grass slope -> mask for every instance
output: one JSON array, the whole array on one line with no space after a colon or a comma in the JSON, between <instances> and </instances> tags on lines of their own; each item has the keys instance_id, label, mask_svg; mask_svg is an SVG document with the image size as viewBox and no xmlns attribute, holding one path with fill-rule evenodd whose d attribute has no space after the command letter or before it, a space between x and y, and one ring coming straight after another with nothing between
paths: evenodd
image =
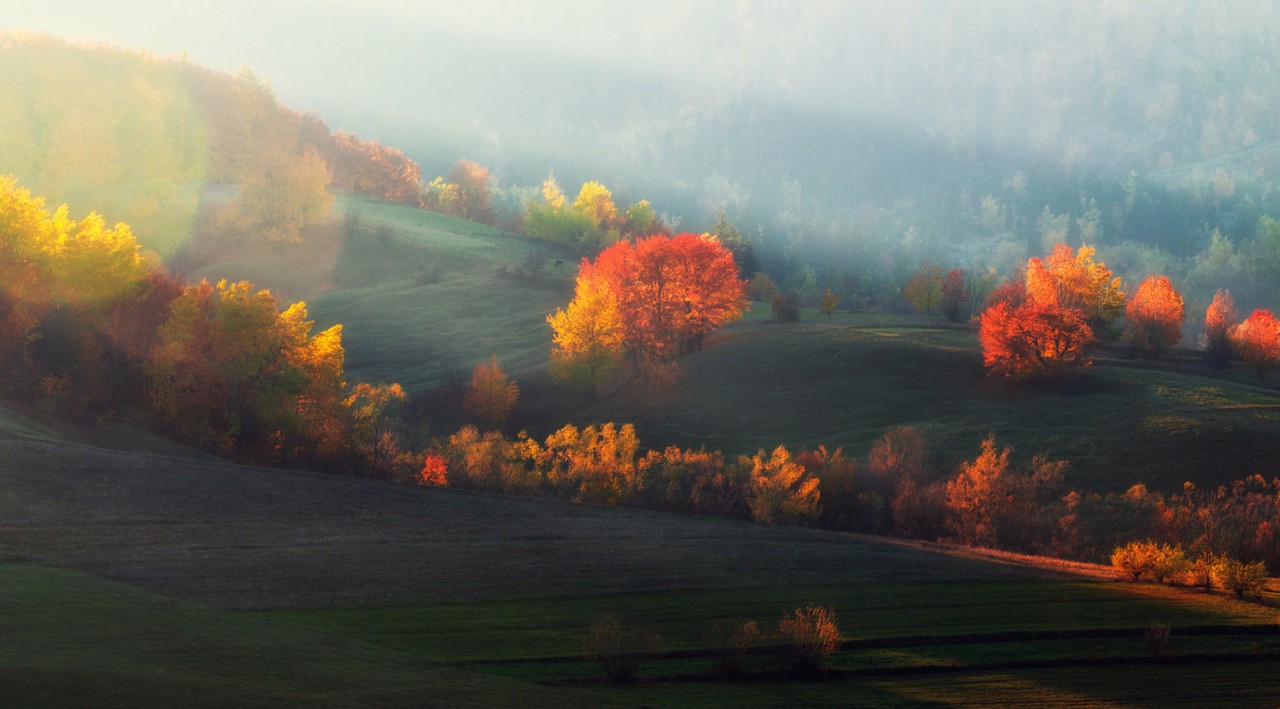
<instances>
[{"instance_id":1,"label":"grass slope","mask_svg":"<svg viewBox=\"0 0 1280 709\"><path fill-rule=\"evenodd\" d=\"M1280 392L1252 387L1245 378L1205 378L1193 369L1173 371L1120 360L1104 360L1064 386L1041 388L995 383L984 376L974 334L934 318L868 313L838 313L832 321L810 311L805 322L788 326L770 323L767 306L758 304L744 321L710 337L707 350L681 360L684 376L672 390L654 393L637 384L602 401L591 401L552 383L545 371L551 336L544 317L570 300L574 267L549 267L532 280L506 274L531 254L564 259L553 247L472 223L414 209L357 199L343 199L334 210L352 216L347 226L334 225L305 247L264 247L207 265L198 275L249 277L292 298L307 298L319 326L342 322L351 380L396 380L422 395L420 409L434 434L447 434L464 421L454 392L475 364L496 353L523 391L513 426L542 436L564 423L636 422L645 446L708 446L742 454L777 445L842 447L861 457L887 428L907 424L921 427L937 451L943 471L972 456L989 432L1027 458L1040 452L1071 462L1070 483L1090 490L1121 491L1140 481L1164 491L1177 491L1186 480L1208 487L1256 473L1280 474Z\"/></svg>"},{"instance_id":2,"label":"grass slope","mask_svg":"<svg viewBox=\"0 0 1280 709\"><path fill-rule=\"evenodd\" d=\"M303 245L243 244L230 249L194 245L184 259L198 266L189 270L187 278L249 280L289 301L306 300L318 327L343 323L348 375L355 381L397 381L412 391L440 387L461 376L468 378L473 367L495 353L508 371L535 367L545 363L552 339L544 317L569 301L577 262L553 246L452 217L403 206L346 197L334 205L335 223L314 230ZM545 259L545 267L534 277L522 277L515 272L531 254Z\"/></svg>"},{"instance_id":3,"label":"grass slope","mask_svg":"<svg viewBox=\"0 0 1280 709\"><path fill-rule=\"evenodd\" d=\"M786 325L750 322L728 328L710 338L705 351L681 360L684 376L670 391L650 392L637 385L596 403L568 396L543 375L523 381L519 421L540 435L565 422L627 421L636 423L643 443L713 447L746 454L784 444L793 449L824 444L862 457L889 427L910 424L922 429L946 470L977 454L981 440L990 432L1025 458L1041 452L1070 462L1069 483L1089 489L1121 491L1138 482L1173 492L1187 480L1210 486L1256 473L1280 474L1280 393L1184 373L1098 363L1064 386L1042 388L995 382L984 376L974 333L925 318L844 313L833 320Z\"/></svg>"},{"instance_id":4,"label":"grass slope","mask_svg":"<svg viewBox=\"0 0 1280 709\"><path fill-rule=\"evenodd\" d=\"M1164 671L1145 655L1139 633L1153 620L1171 623L1186 672L1236 662L1206 681L1223 696L1256 697L1275 687L1274 638L1241 634L1263 622L1274 628L1274 610L1161 588L1069 580L1060 570L1001 564L852 536L712 519L394 486L384 483L108 450L0 435L0 629L0 704L29 706L374 705L714 705L737 699L748 705L870 703L988 702L997 698L1113 700L1131 686L1105 670L1106 663L1138 661L1128 678ZM810 601L835 606L848 642L832 661L836 673L816 682L767 678L738 684L712 680L703 635L716 623L758 619L767 630L783 612ZM646 662L638 687L609 687L594 683L595 667L578 659L585 630L605 612L664 638L663 654ZM1148 694L1155 699L1177 698L1188 682L1176 679ZM1091 673L1112 678L1092 686Z\"/></svg>"}]
</instances>

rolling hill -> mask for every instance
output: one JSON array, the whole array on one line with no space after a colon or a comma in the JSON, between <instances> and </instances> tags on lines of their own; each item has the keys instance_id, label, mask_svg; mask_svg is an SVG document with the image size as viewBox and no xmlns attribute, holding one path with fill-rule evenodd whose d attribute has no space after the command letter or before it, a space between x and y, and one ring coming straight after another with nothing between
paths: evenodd
<instances>
[{"instance_id":1,"label":"rolling hill","mask_svg":"<svg viewBox=\"0 0 1280 709\"><path fill-rule=\"evenodd\" d=\"M1037 702L1173 700L1207 690L1252 704L1274 695L1278 646L1272 610L1212 596L1079 577L1069 567L979 558L885 540L732 521L388 485L374 481L239 467L215 461L115 451L71 443L16 412L0 415L0 594L0 703L34 706L307 705L635 705L698 705L735 698L747 706L840 701L911 704L933 701L986 702L997 696ZM821 682L774 675L769 654L749 659L761 678L741 683L716 678L707 632L716 625L758 618L766 632L779 613L816 601L837 610L846 640ZM660 651L641 665L642 685L601 685L580 652L587 629L605 612L661 637ZM1178 674L1152 658L1140 636L1153 620L1174 628Z\"/></svg>"},{"instance_id":2,"label":"rolling hill","mask_svg":"<svg viewBox=\"0 0 1280 709\"><path fill-rule=\"evenodd\" d=\"M513 426L543 437L565 423L633 422L645 447L705 446L742 454L783 444L793 449L821 444L863 457L880 435L893 426L912 425L924 431L944 472L974 455L988 432L1026 458L1041 453L1071 462L1068 483L1090 490L1120 492L1139 482L1170 493L1187 481L1211 487L1253 474L1276 475L1280 451L1280 392L1261 387L1242 369L1214 375L1191 363L1156 367L1109 355L1063 386L1031 387L994 382L984 375L975 333L940 319L909 315L839 312L831 321L809 310L801 324L772 323L766 306L757 303L744 320L709 337L705 350L680 360L683 374L675 387L657 392L638 382L598 401L565 390L546 375L551 332L544 318L571 298L574 265L549 245L442 215L367 200L345 199L339 207L353 226L333 227L329 246L244 253L205 266L196 276L250 278L292 298L306 297L320 326L343 322L349 379L400 382L416 394L416 413L434 435L447 435L464 422L455 394L474 366L495 353L522 388ZM532 254L548 263L536 276L522 277L514 272Z\"/></svg>"}]
</instances>

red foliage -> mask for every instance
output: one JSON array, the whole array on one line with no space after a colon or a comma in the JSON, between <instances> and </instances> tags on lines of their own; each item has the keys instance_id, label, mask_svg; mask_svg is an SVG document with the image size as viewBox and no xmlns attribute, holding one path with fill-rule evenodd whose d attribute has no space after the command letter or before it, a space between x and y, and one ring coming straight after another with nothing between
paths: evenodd
<instances>
[{"instance_id":1,"label":"red foliage","mask_svg":"<svg viewBox=\"0 0 1280 709\"><path fill-rule=\"evenodd\" d=\"M668 362L685 352L700 349L704 335L739 316L745 308L745 284L738 276L738 269L731 252L716 240L686 233L671 237L653 236L640 239L634 244L622 241L602 251L588 271L602 277L616 296L625 349L641 364Z\"/></svg>"},{"instance_id":2,"label":"red foliage","mask_svg":"<svg viewBox=\"0 0 1280 709\"><path fill-rule=\"evenodd\" d=\"M982 314L979 334L984 363L991 374L1012 379L1047 378L1059 375L1072 366L1088 366L1085 350L1093 341L1093 332L1079 310L1061 307L1053 303L1042 304L1031 301L1015 307L1002 300L989 308Z\"/></svg>"},{"instance_id":3,"label":"red foliage","mask_svg":"<svg viewBox=\"0 0 1280 709\"><path fill-rule=\"evenodd\" d=\"M419 205L421 186L421 170L419 165L405 156L401 150L384 146L373 140L362 140L352 133L337 130L333 135L330 149L325 156L333 169L332 188L373 198L415 206Z\"/></svg>"},{"instance_id":4,"label":"red foliage","mask_svg":"<svg viewBox=\"0 0 1280 709\"><path fill-rule=\"evenodd\" d=\"M1218 290L1215 295L1205 314L1202 337L1207 359L1212 366L1219 367L1225 366L1230 357L1232 347L1231 336L1239 318L1234 301L1228 290Z\"/></svg>"},{"instance_id":5,"label":"red foliage","mask_svg":"<svg viewBox=\"0 0 1280 709\"><path fill-rule=\"evenodd\" d=\"M1280 362L1280 323L1269 310L1257 309L1235 329L1234 339L1244 361L1256 371L1260 379L1265 378L1266 372Z\"/></svg>"},{"instance_id":6,"label":"red foliage","mask_svg":"<svg viewBox=\"0 0 1280 709\"><path fill-rule=\"evenodd\" d=\"M956 322L960 322L965 319L966 314L965 310L970 296L970 290L963 270L957 268L949 271L943 279L941 287L941 304L944 315L949 319Z\"/></svg>"},{"instance_id":7,"label":"red foliage","mask_svg":"<svg viewBox=\"0 0 1280 709\"><path fill-rule=\"evenodd\" d=\"M439 452L432 451L425 455L423 466L417 477L417 484L434 487L442 487L447 485L447 478L448 468L446 460Z\"/></svg>"}]
</instances>

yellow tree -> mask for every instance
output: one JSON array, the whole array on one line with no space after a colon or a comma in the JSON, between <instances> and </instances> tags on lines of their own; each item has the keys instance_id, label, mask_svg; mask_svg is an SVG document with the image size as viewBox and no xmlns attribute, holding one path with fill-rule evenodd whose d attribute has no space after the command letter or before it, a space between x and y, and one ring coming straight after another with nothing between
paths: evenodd
<instances>
[{"instance_id":1,"label":"yellow tree","mask_svg":"<svg viewBox=\"0 0 1280 709\"><path fill-rule=\"evenodd\" d=\"M553 209L560 209L564 207L566 203L566 197L557 182L553 172L542 182L542 191L546 205Z\"/></svg>"},{"instance_id":2,"label":"yellow tree","mask_svg":"<svg viewBox=\"0 0 1280 709\"><path fill-rule=\"evenodd\" d=\"M554 378L597 394L618 364L623 348L623 335L619 320L618 303L607 281L596 276L594 269L584 262L576 284L574 297L565 310L559 310L546 318L553 331L554 348L551 354L550 372Z\"/></svg>"},{"instance_id":3,"label":"yellow tree","mask_svg":"<svg viewBox=\"0 0 1280 709\"><path fill-rule=\"evenodd\" d=\"M574 208L587 215L600 228L607 229L618 221L618 211L613 201L612 194L603 184L593 181L588 181L583 184L574 203Z\"/></svg>"},{"instance_id":4,"label":"yellow tree","mask_svg":"<svg viewBox=\"0 0 1280 709\"><path fill-rule=\"evenodd\" d=\"M392 457L389 443L393 437L390 431L395 409L405 401L406 395L402 387L397 383L375 385L363 382L356 385L343 403L349 413L352 430L350 445L356 455L370 462L373 472L380 474L387 472Z\"/></svg>"},{"instance_id":5,"label":"yellow tree","mask_svg":"<svg viewBox=\"0 0 1280 709\"><path fill-rule=\"evenodd\" d=\"M519 392L517 384L510 380L501 368L496 355L492 355L489 361L479 364L473 371L473 375L463 402L464 409L492 427L499 426L508 419L517 400Z\"/></svg>"},{"instance_id":6,"label":"yellow tree","mask_svg":"<svg viewBox=\"0 0 1280 709\"><path fill-rule=\"evenodd\" d=\"M769 456L761 449L753 458L743 458L742 463L751 467L748 503L753 520L772 524L777 523L803 525L814 521L821 515L819 479L809 474L803 466L794 461L784 446L778 446Z\"/></svg>"},{"instance_id":7,"label":"yellow tree","mask_svg":"<svg viewBox=\"0 0 1280 709\"><path fill-rule=\"evenodd\" d=\"M1121 279L1114 276L1104 263L1094 261L1095 248L1082 245L1078 251L1065 244L1058 244L1043 264L1051 280L1051 286L1055 291L1055 302L1059 306L1080 311L1092 328L1104 339L1114 339L1115 333L1111 331L1111 323L1123 313L1125 306L1125 297ZM1028 293L1033 291L1031 268L1028 268Z\"/></svg>"}]
</instances>

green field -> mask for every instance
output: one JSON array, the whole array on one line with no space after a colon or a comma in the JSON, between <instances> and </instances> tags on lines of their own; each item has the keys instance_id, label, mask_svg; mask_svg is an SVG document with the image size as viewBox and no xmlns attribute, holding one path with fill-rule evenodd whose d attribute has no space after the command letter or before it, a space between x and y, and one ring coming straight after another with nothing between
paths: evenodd
<instances>
[{"instance_id":1,"label":"green field","mask_svg":"<svg viewBox=\"0 0 1280 709\"><path fill-rule=\"evenodd\" d=\"M904 706L1005 704L1192 705L1207 692L1242 706L1263 706L1280 691L1280 641L1275 608L1181 590L1073 576L1065 568L982 559L903 542L726 520L397 486L373 481L239 467L208 460L107 450L26 435L40 424L8 410L0 418L0 684L0 706L522 705L662 706L883 704ZM750 677L733 682L718 677L707 635L714 626L756 620L768 634L783 613L812 602L836 609L845 642L821 677L791 678L770 653L747 658ZM638 685L601 684L596 666L580 658L588 627L607 612L638 631L660 636L657 654L640 662ZM1156 660L1141 635L1153 621L1172 626L1167 658Z\"/></svg>"}]
</instances>

